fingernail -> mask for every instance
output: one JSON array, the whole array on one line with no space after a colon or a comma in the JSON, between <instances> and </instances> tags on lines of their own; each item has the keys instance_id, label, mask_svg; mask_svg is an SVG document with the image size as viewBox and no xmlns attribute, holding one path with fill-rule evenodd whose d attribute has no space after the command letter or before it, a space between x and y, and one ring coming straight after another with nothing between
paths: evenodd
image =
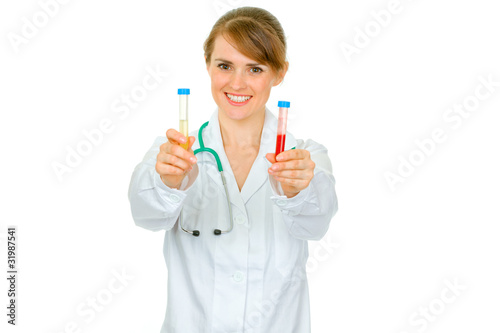
<instances>
[{"instance_id":1,"label":"fingernail","mask_svg":"<svg viewBox=\"0 0 500 333\"><path fill-rule=\"evenodd\" d=\"M196 163L197 159L195 157L191 157L190 160L192 163Z\"/></svg>"}]
</instances>

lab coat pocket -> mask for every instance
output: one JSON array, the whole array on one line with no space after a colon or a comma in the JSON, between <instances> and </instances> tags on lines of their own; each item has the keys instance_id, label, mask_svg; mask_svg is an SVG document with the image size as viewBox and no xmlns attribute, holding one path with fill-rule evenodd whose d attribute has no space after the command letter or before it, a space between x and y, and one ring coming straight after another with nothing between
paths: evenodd
<instances>
[{"instance_id":1,"label":"lab coat pocket","mask_svg":"<svg viewBox=\"0 0 500 333\"><path fill-rule=\"evenodd\" d=\"M284 219L285 218L279 207L273 205L273 217L274 235L275 263L278 270L284 277L287 277L294 273L297 269L303 269L305 266L305 259L308 253L304 253L304 246L308 247L306 242L305 246L304 241L296 238L291 235L288 229Z\"/></svg>"}]
</instances>

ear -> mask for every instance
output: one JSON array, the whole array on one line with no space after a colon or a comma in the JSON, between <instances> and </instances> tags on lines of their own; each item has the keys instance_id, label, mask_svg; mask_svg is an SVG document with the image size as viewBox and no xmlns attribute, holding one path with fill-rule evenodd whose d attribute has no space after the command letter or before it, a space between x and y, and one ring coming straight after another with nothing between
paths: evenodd
<instances>
[{"instance_id":1,"label":"ear","mask_svg":"<svg viewBox=\"0 0 500 333\"><path fill-rule=\"evenodd\" d=\"M209 64L207 62L207 57L208 56L204 55L204 59L206 64L207 73L209 70Z\"/></svg>"},{"instance_id":2,"label":"ear","mask_svg":"<svg viewBox=\"0 0 500 333\"><path fill-rule=\"evenodd\" d=\"M276 80L273 85L274 86L276 86L282 83L286 74L288 70L289 65L288 60L285 64L285 66L278 74L276 78Z\"/></svg>"}]
</instances>

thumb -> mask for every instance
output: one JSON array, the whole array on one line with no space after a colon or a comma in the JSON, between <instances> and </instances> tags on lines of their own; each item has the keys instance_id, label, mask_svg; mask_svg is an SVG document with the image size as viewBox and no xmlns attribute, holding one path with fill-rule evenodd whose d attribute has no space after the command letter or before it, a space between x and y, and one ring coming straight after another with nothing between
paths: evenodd
<instances>
[{"instance_id":1,"label":"thumb","mask_svg":"<svg viewBox=\"0 0 500 333\"><path fill-rule=\"evenodd\" d=\"M194 136L189 136L188 139L189 143L188 147L188 151L192 149L191 148L196 140Z\"/></svg>"},{"instance_id":2,"label":"thumb","mask_svg":"<svg viewBox=\"0 0 500 333\"><path fill-rule=\"evenodd\" d=\"M271 163L276 163L275 154L276 153L268 153L267 152L266 157Z\"/></svg>"}]
</instances>

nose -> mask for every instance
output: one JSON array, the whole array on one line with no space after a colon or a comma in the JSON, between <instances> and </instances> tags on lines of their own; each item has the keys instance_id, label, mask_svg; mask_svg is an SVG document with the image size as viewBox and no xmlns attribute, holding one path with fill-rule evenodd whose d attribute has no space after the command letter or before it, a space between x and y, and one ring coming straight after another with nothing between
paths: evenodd
<instances>
[{"instance_id":1,"label":"nose","mask_svg":"<svg viewBox=\"0 0 500 333\"><path fill-rule=\"evenodd\" d=\"M245 74L238 71L234 71L231 77L230 85L232 89L237 90L243 89L246 88L246 83L244 75Z\"/></svg>"}]
</instances>

